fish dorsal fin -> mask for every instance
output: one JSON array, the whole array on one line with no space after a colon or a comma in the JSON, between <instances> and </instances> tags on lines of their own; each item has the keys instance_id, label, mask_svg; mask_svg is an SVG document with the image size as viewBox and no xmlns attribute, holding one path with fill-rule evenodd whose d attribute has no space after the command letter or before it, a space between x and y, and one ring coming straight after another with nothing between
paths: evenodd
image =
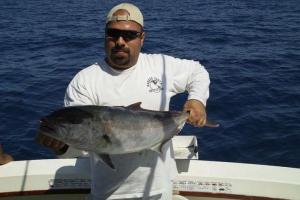
<instances>
[{"instance_id":1,"label":"fish dorsal fin","mask_svg":"<svg viewBox=\"0 0 300 200\"><path fill-rule=\"evenodd\" d=\"M134 110L142 110L141 106L142 102L138 102L127 106L126 108Z\"/></svg>"}]
</instances>

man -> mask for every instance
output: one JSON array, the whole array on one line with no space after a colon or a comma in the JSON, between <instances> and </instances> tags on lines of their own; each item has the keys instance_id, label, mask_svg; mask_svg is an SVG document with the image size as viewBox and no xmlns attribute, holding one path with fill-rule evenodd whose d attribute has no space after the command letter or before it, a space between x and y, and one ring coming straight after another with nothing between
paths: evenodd
<instances>
[{"instance_id":1,"label":"man","mask_svg":"<svg viewBox=\"0 0 300 200\"><path fill-rule=\"evenodd\" d=\"M101 61L84 69L77 74L68 86L65 97L65 106L83 105L126 106L138 102L142 102L142 108L156 110L168 110L170 98L176 94L187 90L189 94L188 99L184 106L184 110L189 112L188 122L196 126L204 126L206 119L205 105L209 95L209 76L204 67L195 61L179 59L159 54L146 54L140 53L145 39L143 16L139 9L132 4L124 3L118 5L111 9L107 16L105 31L105 49L106 57ZM162 154L149 150L136 153L117 155L112 155L111 159L117 169L113 170L103 163L101 159L97 154L90 152L92 177L91 195L93 199L172 199L172 187L171 180L176 172L175 162L171 157L170 141L162 147ZM71 148L58 141L41 135L39 142L53 149L58 154L71 152Z\"/></svg>"}]
</instances>

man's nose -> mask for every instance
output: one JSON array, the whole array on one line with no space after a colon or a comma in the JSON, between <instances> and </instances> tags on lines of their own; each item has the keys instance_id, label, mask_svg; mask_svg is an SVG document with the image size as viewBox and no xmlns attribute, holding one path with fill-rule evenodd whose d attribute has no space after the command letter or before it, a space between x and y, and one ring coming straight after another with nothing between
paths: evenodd
<instances>
[{"instance_id":1,"label":"man's nose","mask_svg":"<svg viewBox=\"0 0 300 200\"><path fill-rule=\"evenodd\" d=\"M116 40L116 46L125 46L126 42L122 36L119 36Z\"/></svg>"}]
</instances>

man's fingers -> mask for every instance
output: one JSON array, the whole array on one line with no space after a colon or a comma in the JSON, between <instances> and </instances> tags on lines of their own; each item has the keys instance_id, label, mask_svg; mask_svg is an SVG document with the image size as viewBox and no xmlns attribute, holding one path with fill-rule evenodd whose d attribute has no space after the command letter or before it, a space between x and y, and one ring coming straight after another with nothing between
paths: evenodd
<instances>
[{"instance_id":1,"label":"man's fingers","mask_svg":"<svg viewBox=\"0 0 300 200\"><path fill-rule=\"evenodd\" d=\"M205 126L215 128L215 127L219 127L220 125L219 123L209 120L207 120L207 118L206 111L204 106L200 101L194 100L188 100L185 104L183 110L188 113L189 113L189 116L186 122L194 126L199 127L203 127Z\"/></svg>"},{"instance_id":2,"label":"man's fingers","mask_svg":"<svg viewBox=\"0 0 300 200\"><path fill-rule=\"evenodd\" d=\"M189 118L188 116L187 122L195 126L196 124L194 111L192 110L187 110L188 114L189 112Z\"/></svg>"},{"instance_id":3,"label":"man's fingers","mask_svg":"<svg viewBox=\"0 0 300 200\"><path fill-rule=\"evenodd\" d=\"M202 118L198 121L197 126L202 127L204 127L206 123L206 118Z\"/></svg>"},{"instance_id":4,"label":"man's fingers","mask_svg":"<svg viewBox=\"0 0 300 200\"><path fill-rule=\"evenodd\" d=\"M198 120L195 120L192 124L195 126L199 127L203 127L205 124L205 122L206 120L202 118Z\"/></svg>"},{"instance_id":5,"label":"man's fingers","mask_svg":"<svg viewBox=\"0 0 300 200\"><path fill-rule=\"evenodd\" d=\"M190 110L188 111L189 115L189 116L187 120L187 123L189 123L194 126L202 127L205 126L206 122L206 117L203 113L197 112L194 110Z\"/></svg>"}]
</instances>

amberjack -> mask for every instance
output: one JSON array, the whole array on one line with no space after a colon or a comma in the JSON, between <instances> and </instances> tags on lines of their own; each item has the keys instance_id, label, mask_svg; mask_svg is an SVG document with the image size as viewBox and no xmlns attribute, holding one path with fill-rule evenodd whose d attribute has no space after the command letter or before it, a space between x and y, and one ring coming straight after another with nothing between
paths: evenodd
<instances>
[{"instance_id":1,"label":"amberjack","mask_svg":"<svg viewBox=\"0 0 300 200\"><path fill-rule=\"evenodd\" d=\"M171 139L174 135L178 134L184 125L189 115L187 112L159 111L146 110L141 108L139 102L126 107L118 106L113 107L92 105L66 107L53 112L40 120L40 126L38 134L43 134L49 136L65 143L77 149L94 152L100 155L123 154L141 151L145 149L150 149L159 152L162 145L167 141ZM109 156L102 156L104 161L113 168Z\"/></svg>"}]
</instances>

